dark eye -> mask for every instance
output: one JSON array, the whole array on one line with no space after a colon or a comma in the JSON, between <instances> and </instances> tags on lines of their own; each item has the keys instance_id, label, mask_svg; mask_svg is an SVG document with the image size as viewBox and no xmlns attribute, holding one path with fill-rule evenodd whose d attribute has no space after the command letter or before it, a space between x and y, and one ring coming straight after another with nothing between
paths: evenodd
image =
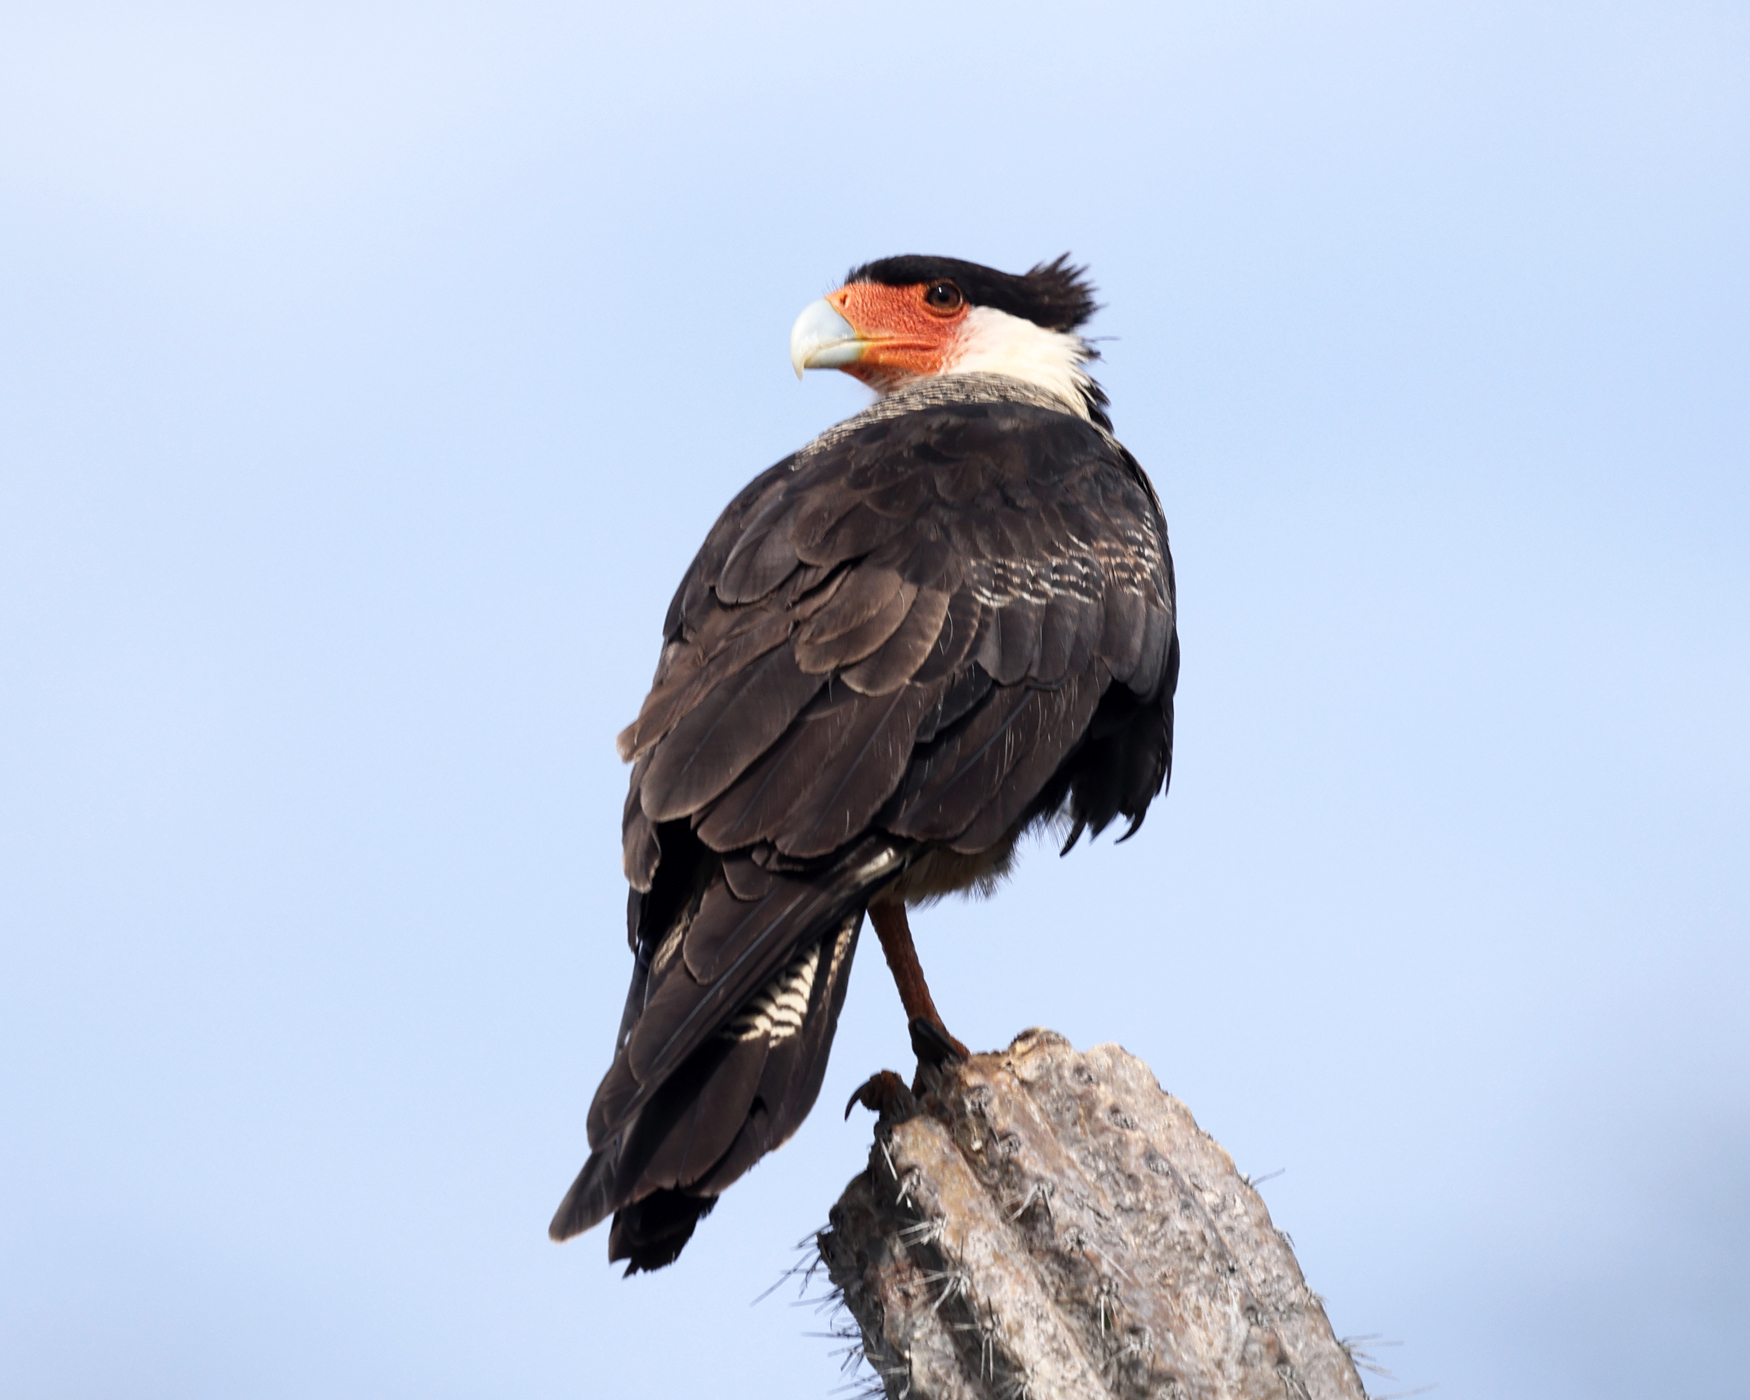
<instances>
[{"instance_id":1,"label":"dark eye","mask_svg":"<svg viewBox=\"0 0 1750 1400\"><path fill-rule=\"evenodd\" d=\"M924 294L925 305L931 311L938 314L947 315L958 311L964 303L964 298L960 290L953 282L944 280L930 284Z\"/></svg>"}]
</instances>

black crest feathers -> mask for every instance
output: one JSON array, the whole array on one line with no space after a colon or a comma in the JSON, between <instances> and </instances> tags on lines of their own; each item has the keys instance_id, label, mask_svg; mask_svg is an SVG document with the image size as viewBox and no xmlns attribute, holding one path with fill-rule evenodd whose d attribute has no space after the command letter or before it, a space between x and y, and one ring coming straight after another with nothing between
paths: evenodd
<instances>
[{"instance_id":1,"label":"black crest feathers","mask_svg":"<svg viewBox=\"0 0 1750 1400\"><path fill-rule=\"evenodd\" d=\"M880 259L852 269L846 282L872 282L892 286L906 286L942 279L953 280L972 305L989 307L1023 318L1051 331L1070 332L1078 330L1098 308L1086 268L1073 265L1067 252L1047 263L1038 264L1025 274L1011 274L959 259L913 254Z\"/></svg>"}]
</instances>

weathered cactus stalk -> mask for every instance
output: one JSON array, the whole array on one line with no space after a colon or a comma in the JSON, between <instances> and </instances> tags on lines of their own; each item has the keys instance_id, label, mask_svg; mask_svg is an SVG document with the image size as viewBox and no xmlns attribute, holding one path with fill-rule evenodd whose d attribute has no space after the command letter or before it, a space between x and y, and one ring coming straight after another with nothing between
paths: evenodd
<instances>
[{"instance_id":1,"label":"weathered cactus stalk","mask_svg":"<svg viewBox=\"0 0 1750 1400\"><path fill-rule=\"evenodd\" d=\"M823 1261L862 1333L865 1353L893 1400L1056 1400L1060 1397L1147 1397L1151 1400L1363 1400L1361 1380L1257 1193L1180 1102L1161 1090L1146 1066L1112 1044L1078 1055L1063 1037L1037 1030L1023 1034L1008 1050L926 1072L920 1099L889 1079L868 1170L850 1183L818 1240Z\"/></svg>"}]
</instances>

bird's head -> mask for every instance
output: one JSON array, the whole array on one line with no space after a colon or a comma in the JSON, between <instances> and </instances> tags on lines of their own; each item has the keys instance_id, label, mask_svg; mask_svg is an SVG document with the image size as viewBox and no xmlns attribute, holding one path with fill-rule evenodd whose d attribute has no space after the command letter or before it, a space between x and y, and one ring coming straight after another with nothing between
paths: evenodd
<instances>
[{"instance_id":1,"label":"bird's head","mask_svg":"<svg viewBox=\"0 0 1750 1400\"><path fill-rule=\"evenodd\" d=\"M1067 254L1017 276L954 258L907 255L871 262L853 270L842 287L804 309L791 333L791 359L799 377L806 368L842 369L885 396L925 378L957 374L997 374L1023 380L1063 400L1072 410L1105 424L1105 396L1084 367L1098 354L1077 332L1097 308L1085 269L1070 265Z\"/></svg>"}]
</instances>

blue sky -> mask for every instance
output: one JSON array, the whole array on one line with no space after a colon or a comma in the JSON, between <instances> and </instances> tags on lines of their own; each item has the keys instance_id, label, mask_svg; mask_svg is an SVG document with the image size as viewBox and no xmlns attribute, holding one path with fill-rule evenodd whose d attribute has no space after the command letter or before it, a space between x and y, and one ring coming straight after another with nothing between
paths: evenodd
<instances>
[{"instance_id":1,"label":"blue sky","mask_svg":"<svg viewBox=\"0 0 1750 1400\"><path fill-rule=\"evenodd\" d=\"M1140 1054L1263 1187L1340 1333L1395 1340L1374 1390L1510 1397L1737 1394L1750 1173L1750 486L1750 17L1727 3L695 7L366 4L57 6L0 14L0 1106L0 1394L37 1397L823 1395L841 1382L822 1318L765 1291L862 1161L868 1123L832 1111L872 1069L906 1064L904 1021L879 957L864 949L817 1116L727 1197L674 1270L622 1282L598 1234L556 1250L544 1224L583 1156L583 1111L607 1057L627 974L616 826L625 778L610 743L644 693L669 592L719 508L747 477L864 401L842 376L790 376L788 325L854 261L909 250L1020 268L1068 248L1093 267L1114 422L1161 490L1179 569L1185 656L1174 788L1132 843L1030 855L995 902L943 905L915 921L939 1001L963 1039L994 1047L1033 1023Z\"/></svg>"}]
</instances>

